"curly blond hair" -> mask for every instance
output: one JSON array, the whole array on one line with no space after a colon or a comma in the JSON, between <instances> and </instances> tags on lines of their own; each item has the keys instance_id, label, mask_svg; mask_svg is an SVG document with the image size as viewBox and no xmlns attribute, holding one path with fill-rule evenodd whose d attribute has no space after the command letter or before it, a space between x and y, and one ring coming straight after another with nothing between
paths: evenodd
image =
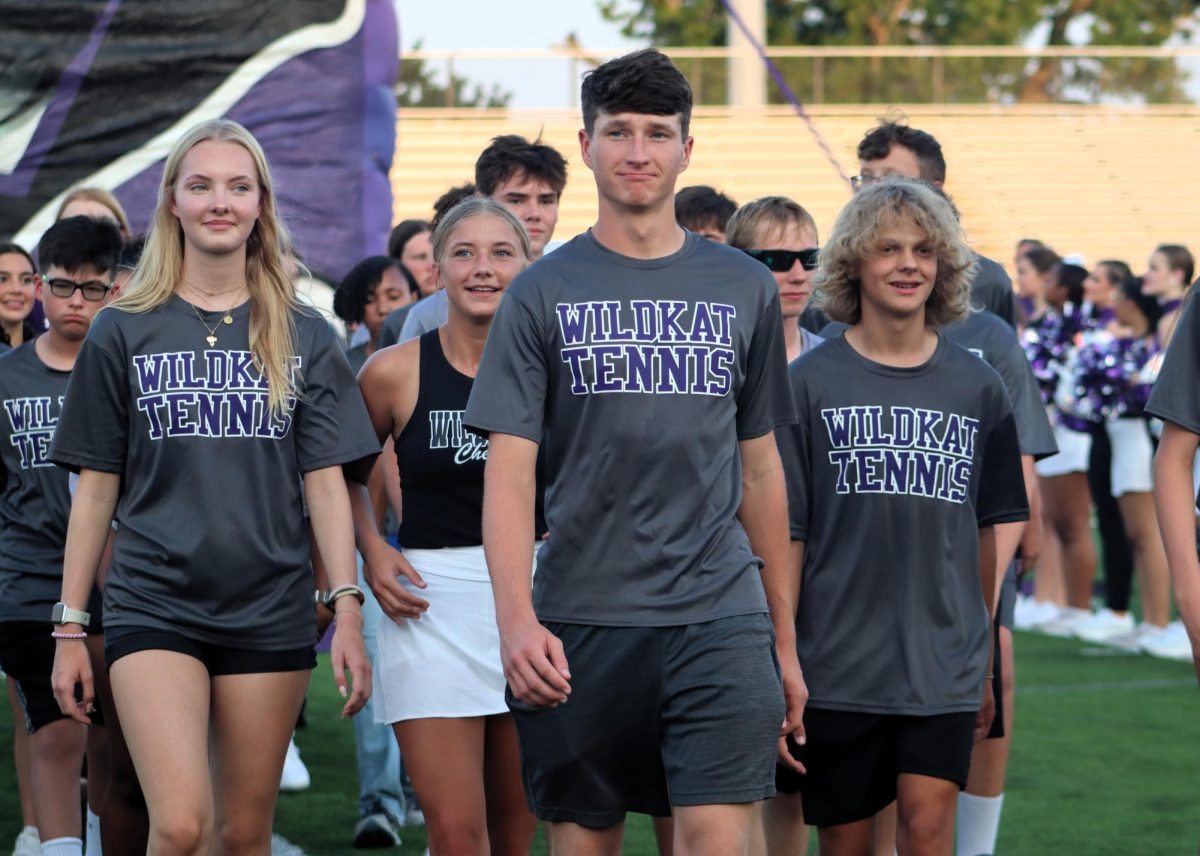
<instances>
[{"instance_id":1,"label":"curly blond hair","mask_svg":"<svg viewBox=\"0 0 1200 856\"><path fill-rule=\"evenodd\" d=\"M820 254L820 266L815 276L814 304L832 320L852 325L861 321L861 264L876 248L881 234L898 220L906 218L927 235L934 246L937 259L937 272L933 288L925 307L926 327L940 328L966 317L970 307L970 289L977 265L975 255L965 242L961 227L951 203L940 193L924 182L896 177L890 177L860 189L840 213Z\"/></svg>"}]
</instances>

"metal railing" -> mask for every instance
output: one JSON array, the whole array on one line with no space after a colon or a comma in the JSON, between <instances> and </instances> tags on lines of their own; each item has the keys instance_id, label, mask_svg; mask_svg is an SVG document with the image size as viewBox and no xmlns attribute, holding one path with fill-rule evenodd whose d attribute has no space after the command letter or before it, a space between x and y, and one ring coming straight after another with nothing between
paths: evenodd
<instances>
[{"instance_id":1,"label":"metal railing","mask_svg":"<svg viewBox=\"0 0 1200 856\"><path fill-rule=\"evenodd\" d=\"M1192 71L1200 68L1200 46L1144 47L1041 47L970 46L952 47L905 46L901 47L767 47L766 54L777 64L798 96L813 104L864 103L1106 103L1195 104L1200 88L1192 83ZM507 90L505 80L521 83L536 79L541 87L538 103L520 105L553 108L577 107L579 77L587 69L628 50L564 47L540 50L415 50L401 53L402 68L417 63L444 83L461 76L489 91L494 86ZM762 62L755 54L728 48L663 48L691 80L698 106L726 104L725 82L729 60ZM459 87L448 84L432 107L488 106L460 98ZM773 83L768 97L776 104L783 100Z\"/></svg>"}]
</instances>

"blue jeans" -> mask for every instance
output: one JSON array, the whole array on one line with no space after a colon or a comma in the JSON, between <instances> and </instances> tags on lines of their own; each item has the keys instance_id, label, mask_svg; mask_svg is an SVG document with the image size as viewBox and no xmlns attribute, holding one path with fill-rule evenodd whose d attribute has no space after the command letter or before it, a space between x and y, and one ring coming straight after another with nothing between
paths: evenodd
<instances>
[{"instance_id":1,"label":"blue jeans","mask_svg":"<svg viewBox=\"0 0 1200 856\"><path fill-rule=\"evenodd\" d=\"M398 826L404 823L406 799L401 787L402 762L398 745L392 729L387 725L374 722L372 704L368 702L367 706L353 718L359 779L359 812L362 817L382 811L388 814ZM361 556L358 556L358 583L365 590L366 598L363 607L363 633L366 650L373 664L379 622L386 619L375 597L364 581Z\"/></svg>"}]
</instances>

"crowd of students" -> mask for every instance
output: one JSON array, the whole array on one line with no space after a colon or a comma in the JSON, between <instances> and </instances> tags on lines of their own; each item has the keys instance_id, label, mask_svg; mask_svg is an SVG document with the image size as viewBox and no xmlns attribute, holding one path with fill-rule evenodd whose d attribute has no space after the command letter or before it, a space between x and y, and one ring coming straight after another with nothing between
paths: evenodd
<instances>
[{"instance_id":1,"label":"crowd of students","mask_svg":"<svg viewBox=\"0 0 1200 856\"><path fill-rule=\"evenodd\" d=\"M1016 282L966 244L938 140L905 124L884 120L862 138L853 195L824 242L803 204L780 195L738 205L710 187L675 188L691 157L691 88L666 57L650 49L608 62L583 78L581 154L598 187L596 225L554 246L566 160L543 142L499 136L479 155L473 180L438 199L433 220L407 219L393 230L386 255L358 260L338 285L333 304L348 337L296 297L297 265L262 149L241 125L218 119L191 128L170 150L144 246L109 193L73 193L35 252L0 244L0 328L11 352L1 357L0 658L19 723L15 751L25 824L14 854L269 853L272 813L319 637L331 622L333 676L354 724L360 785L355 847L398 846L401 827L421 815L432 854L528 853L540 819L555 854L618 853L627 812L653 814L661 853L805 853L811 823L824 854L993 854L1013 725L1013 624L1188 659L1199 624L1193 468L1199 430L1191 256L1178 244L1157 247L1142 278L1111 259L1088 270L1033 240L1018 245ZM1093 614L1092 504L1103 541L1105 609ZM86 753L89 811L81 818L77 783ZM1033 598L1017 595L1019 575L1036 568ZM1130 617L1130 578L1138 579L1142 622ZM1181 622L1170 623L1171 573Z\"/></svg>"}]
</instances>

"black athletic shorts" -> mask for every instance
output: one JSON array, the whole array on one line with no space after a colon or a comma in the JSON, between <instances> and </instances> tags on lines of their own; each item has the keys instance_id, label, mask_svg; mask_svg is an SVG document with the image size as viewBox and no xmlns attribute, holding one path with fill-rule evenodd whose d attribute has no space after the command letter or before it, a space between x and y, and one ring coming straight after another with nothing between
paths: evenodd
<instances>
[{"instance_id":1,"label":"black athletic shorts","mask_svg":"<svg viewBox=\"0 0 1200 856\"><path fill-rule=\"evenodd\" d=\"M992 724L986 738L991 740L1005 737L1003 709L1003 690L1002 661L1000 643L1000 624L993 623L993 671L992 686L995 714Z\"/></svg>"},{"instance_id":2,"label":"black athletic shorts","mask_svg":"<svg viewBox=\"0 0 1200 856\"><path fill-rule=\"evenodd\" d=\"M572 676L570 700L554 708L526 705L505 692L519 734L525 790L531 808L542 821L575 823L590 828L608 828L622 821L628 811L667 817L672 806L746 803L772 796L776 748L785 709L770 619L766 614L752 614L675 627L614 627L547 622L546 627L562 641Z\"/></svg>"},{"instance_id":3,"label":"black athletic shorts","mask_svg":"<svg viewBox=\"0 0 1200 856\"><path fill-rule=\"evenodd\" d=\"M909 773L952 781L965 789L970 763L976 714L971 712L925 716L887 715L807 708L804 714L806 744L800 748L789 739L792 754L806 766L806 774L798 774L781 766L777 770L777 786L781 792L800 792L805 822L818 827L834 826L870 818L896 799L898 775Z\"/></svg>"},{"instance_id":4,"label":"black athletic shorts","mask_svg":"<svg viewBox=\"0 0 1200 856\"><path fill-rule=\"evenodd\" d=\"M108 628L105 643L105 660L109 667L123 656L146 650L163 650L176 652L193 657L203 664L211 677L226 675L282 672L308 670L317 666L314 646L285 650L266 651L223 646L191 639L178 632L137 627Z\"/></svg>"},{"instance_id":5,"label":"black athletic shorts","mask_svg":"<svg viewBox=\"0 0 1200 856\"><path fill-rule=\"evenodd\" d=\"M1017 561L1013 560L1009 565L1005 572L999 598L997 610L997 621L1000 625L1012 630L1014 626L1014 617L1017 592Z\"/></svg>"},{"instance_id":6,"label":"black athletic shorts","mask_svg":"<svg viewBox=\"0 0 1200 856\"><path fill-rule=\"evenodd\" d=\"M48 622L0 622L0 668L15 680L18 698L24 713L26 730L30 734L60 719L70 718L60 710L53 692L51 681L56 645L51 635L55 627ZM97 712L92 715L94 724L102 725L97 706Z\"/></svg>"}]
</instances>

